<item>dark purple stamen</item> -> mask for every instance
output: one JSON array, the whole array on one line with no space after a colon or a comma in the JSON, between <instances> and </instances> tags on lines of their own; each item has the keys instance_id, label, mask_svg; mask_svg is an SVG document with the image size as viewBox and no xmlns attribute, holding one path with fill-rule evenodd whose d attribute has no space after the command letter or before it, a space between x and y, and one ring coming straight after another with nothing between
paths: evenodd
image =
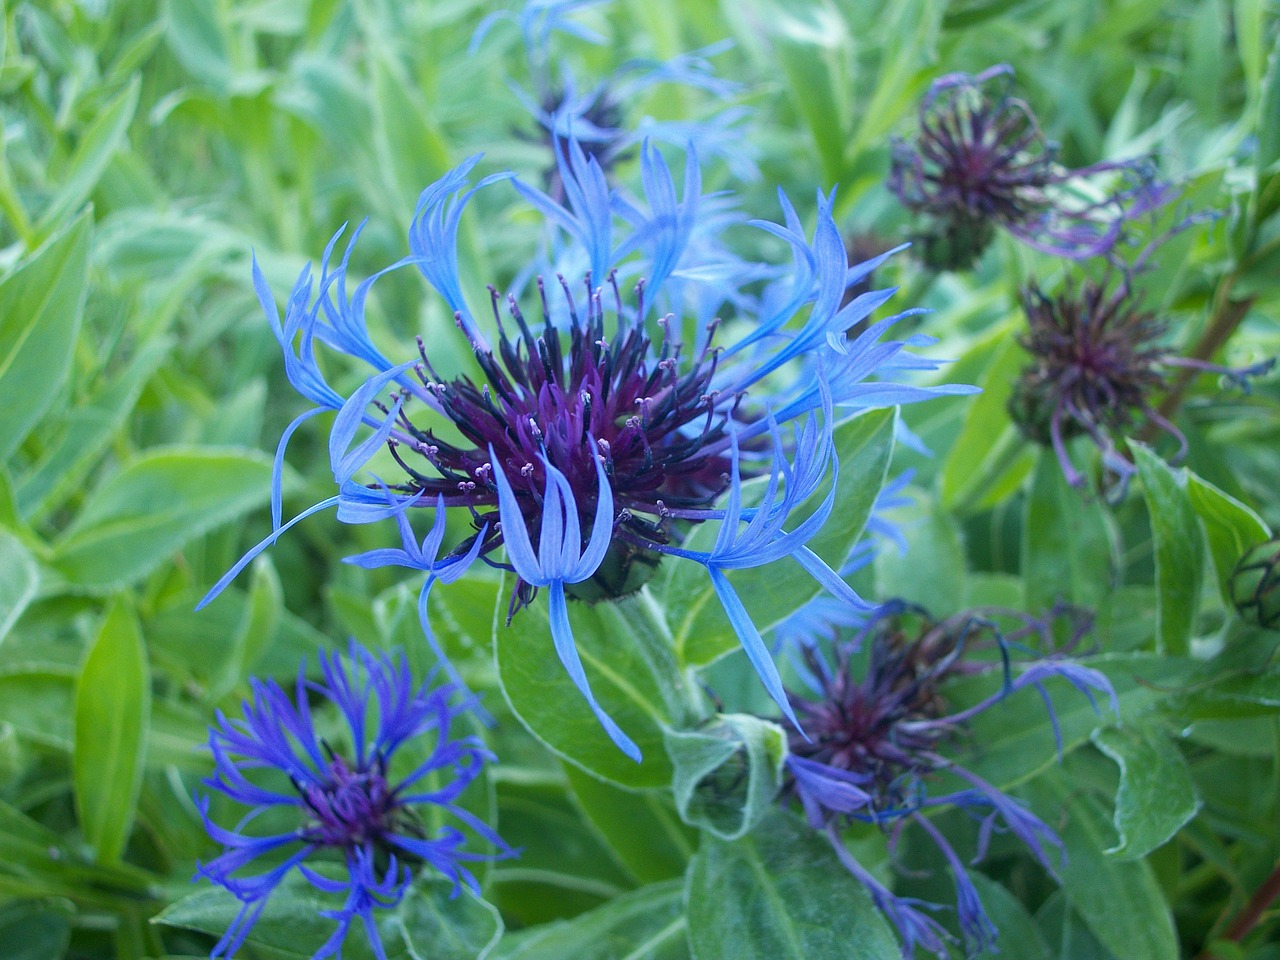
<instances>
[{"instance_id":1,"label":"dark purple stamen","mask_svg":"<svg viewBox=\"0 0 1280 960\"><path fill-rule=\"evenodd\" d=\"M502 543L489 447L494 450L520 504L532 538L540 531L542 496L547 482L544 457L568 478L584 530L590 529L599 493L594 460L602 458L617 511L619 570L607 563L594 583L609 595L629 585L627 574L636 552L621 542L629 531L650 542L670 542L663 520L673 511L705 507L726 488L729 469L726 425L734 410L719 408L710 386L717 369L718 349L704 348L697 362L680 372L681 345L672 341L669 322L661 321L662 342L656 351L641 319L642 308L629 318L619 312L613 336L607 338L601 292L585 279L585 302L576 299L564 277L557 277L569 319L567 351L562 333L554 327L544 282L538 281L543 317L542 330L534 332L513 295L504 304L516 333L509 337L496 289L488 288L500 335L496 351L473 338L471 347L486 381L477 383L465 376L442 382L431 369L422 346L424 385L465 442L446 440L433 427L419 428L402 407L401 426L413 444L390 442L391 454L408 476L397 488L431 502L442 493L448 505L472 505L477 529L489 524L481 556L487 556ZM612 274L608 279L618 306L623 304ZM637 300L643 296L643 284L636 285Z\"/></svg>"}]
</instances>

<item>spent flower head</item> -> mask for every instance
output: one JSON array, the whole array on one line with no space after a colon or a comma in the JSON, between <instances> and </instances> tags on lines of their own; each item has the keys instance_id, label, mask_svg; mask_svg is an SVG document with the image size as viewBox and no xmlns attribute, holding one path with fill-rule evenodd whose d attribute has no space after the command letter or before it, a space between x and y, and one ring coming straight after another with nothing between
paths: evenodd
<instances>
[{"instance_id":1,"label":"spent flower head","mask_svg":"<svg viewBox=\"0 0 1280 960\"><path fill-rule=\"evenodd\" d=\"M1086 477L1072 464L1067 443L1076 435L1086 435L1100 452L1103 469L1116 480L1107 486L1110 499L1122 498L1136 467L1122 449L1124 439L1147 425L1173 437L1178 443L1175 462L1185 455L1188 443L1179 428L1159 412L1156 399L1166 389L1166 370L1178 367L1221 374L1246 387L1248 377L1267 372L1274 360L1242 368L1229 368L1180 356L1167 342L1168 323L1142 307L1131 278L1146 260L1142 257L1118 278L1069 282L1056 295L1048 296L1033 282L1023 290L1021 300L1030 328L1021 343L1031 357L1008 399L1011 416L1028 440L1053 448L1069 484L1083 487Z\"/></svg>"},{"instance_id":2,"label":"spent flower head","mask_svg":"<svg viewBox=\"0 0 1280 960\"><path fill-rule=\"evenodd\" d=\"M386 359L369 340L363 309L376 274L346 295L347 252L335 270L326 251L317 296L308 270L298 279L282 325L260 274L254 280L285 352L290 379L318 410L337 410L328 442L338 493L300 515L335 504L342 522L366 522L403 513L404 506L466 512L474 533L445 550L439 564L401 522L404 549L355 559L364 566L395 562L456 577L473 558L515 572L510 616L544 590L550 595L554 649L618 746L637 759L640 752L598 707L574 651L564 600L613 598L638 589L664 554L704 565L739 637L775 701L789 710L775 669L726 572L792 558L836 595L857 606L863 603L807 545L833 510L834 482L824 500L810 497L839 470L831 433L836 409L891 406L974 389L895 382L905 372L937 366L905 350L933 340L881 341L896 317L877 321L851 341L843 333L889 300L892 290L867 292L841 307L844 293L888 256L851 267L832 215L833 197L817 196L817 227L811 240L784 196L785 223L757 223L792 248L792 270L755 296L744 295L731 260L706 241L699 166L689 151L681 192L660 153L645 148L641 160L644 202L628 200L609 186L600 165L571 141L564 205L533 186L517 183L518 193L542 213L587 270L575 279L536 277L532 298L488 290L496 344L485 334L462 294L455 251L459 217L474 192L502 175L467 189L474 157L422 193L410 238L412 256L387 269L414 263L449 306L475 360L474 373L448 377L438 372L423 338L407 361ZM373 368L367 380L346 398L330 389L315 363L316 340ZM361 486L352 477L384 447L399 478L384 485ZM276 513L274 531L214 586L205 603L287 527ZM684 546L696 524L714 524L718 532L708 551ZM702 306L733 301L739 321L726 331ZM758 501L747 502L742 483L753 475L768 478ZM308 411L286 429L277 457L276 504L285 445ZM712 225L724 223L722 200L704 212ZM698 304L693 317L662 311Z\"/></svg>"},{"instance_id":3,"label":"spent flower head","mask_svg":"<svg viewBox=\"0 0 1280 960\"><path fill-rule=\"evenodd\" d=\"M302 664L292 697L273 680L251 680L252 698L242 704L242 719L232 720L220 713L208 739L216 769L204 785L251 809L229 830L212 821L208 795L197 799L208 833L225 851L197 868L198 875L231 892L243 906L212 952L212 957L231 957L244 942L279 884L295 871L323 893L341 895L342 905L319 915L338 924L315 957L339 956L350 925L359 919L377 957L386 958L374 911L395 907L420 871L438 872L453 882L455 895L463 883L478 893L478 884L464 864L515 854L490 828L455 802L492 756L474 736L458 736L454 726L467 707L453 705L453 686L415 685L404 658L369 652L352 641L345 656L320 654L321 681L309 680ZM341 738L331 743L318 732L316 711L330 708L340 715ZM494 854L468 849L464 829L494 849ZM427 823L442 816L458 823L432 831Z\"/></svg>"},{"instance_id":4,"label":"spent flower head","mask_svg":"<svg viewBox=\"0 0 1280 960\"><path fill-rule=\"evenodd\" d=\"M989 244L998 226L1033 248L1057 256L1079 259L1108 253L1121 238L1126 221L1170 200L1170 188L1156 180L1146 161L1105 162L1074 170L1058 163L1056 146L1046 139L1030 106L1012 94L1013 70L1001 64L978 74L952 73L934 80L919 107L918 131L911 140L895 140L888 186L904 206L925 218L919 240L922 259L936 269L963 269L972 265Z\"/></svg>"},{"instance_id":5,"label":"spent flower head","mask_svg":"<svg viewBox=\"0 0 1280 960\"><path fill-rule=\"evenodd\" d=\"M1058 611L1041 620L998 610L972 610L938 622L923 616L918 630L909 629L902 605L885 605L860 634L826 645L816 643L802 648L811 691L788 694L804 733L791 733L783 797L798 800L810 825L827 836L841 862L856 876L899 930L905 957L913 957L917 945L942 957L949 956L947 932L929 912L940 907L896 895L859 863L840 838L842 826L854 820L877 824L894 838L912 824L935 844L950 868L957 891L956 911L965 946L970 956L993 946L996 933L956 852L928 815L934 810L956 805L980 816L978 860L984 853L993 830L1011 832L1051 874L1061 842L1052 830L1025 807L947 755L970 719L1026 686L1045 694L1045 680L1060 677L1094 702L1096 691L1116 702L1111 684L1102 673L1063 657L1087 629L1088 619L1074 614L1072 638L1053 655L1021 663L1013 661L1020 640L1036 634L1046 646L1053 643L1052 623ZM946 700L946 685L951 678L994 671L1003 676L999 691L968 708L954 711ZM1017 622L1016 629L1002 633L995 618ZM945 774L953 789L930 793Z\"/></svg>"}]
</instances>

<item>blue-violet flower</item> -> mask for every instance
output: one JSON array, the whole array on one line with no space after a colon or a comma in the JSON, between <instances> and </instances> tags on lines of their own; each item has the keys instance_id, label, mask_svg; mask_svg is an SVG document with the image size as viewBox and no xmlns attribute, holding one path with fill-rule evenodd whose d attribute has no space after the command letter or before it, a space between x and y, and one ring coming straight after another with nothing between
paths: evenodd
<instances>
[{"instance_id":1,"label":"blue-violet flower","mask_svg":"<svg viewBox=\"0 0 1280 960\"><path fill-rule=\"evenodd\" d=\"M1050 704L1043 683L1052 677L1061 677L1094 702L1094 690L1117 702L1110 681L1100 672L1055 654L1015 669L1009 656L1015 642L1033 631L1052 643L1050 623L1025 618L1022 627L1003 635L986 611L971 611L938 623L925 618L919 633L908 634L900 605L889 604L880 610L861 635L826 646L835 656L829 661L816 643L802 648L811 694L791 693L791 704L806 734L791 733L783 797L798 800L810 825L827 837L840 861L864 886L901 933L904 957L913 958L917 945L942 957L949 956L947 931L929 912L940 907L895 894L860 863L841 840L842 825L853 820L877 824L894 838L909 824L918 828L938 847L952 874L957 893L957 917L969 956L994 946L996 932L956 851L927 815L933 809L956 806L979 812L978 859L984 855L992 831L1000 827L1016 836L1051 874L1055 870L1050 850L1062 848L1055 832L1024 806L941 752L963 729L966 721L1024 687L1036 687ZM965 710L949 711L943 689L948 678L994 669L1005 674L1001 690ZM928 789L944 772L963 786L932 796ZM965 658L983 644L1000 654L995 661ZM865 675L855 676L855 653L865 645ZM1080 621L1074 641L1085 627Z\"/></svg>"},{"instance_id":2,"label":"blue-violet flower","mask_svg":"<svg viewBox=\"0 0 1280 960\"><path fill-rule=\"evenodd\" d=\"M888 186L905 207L926 217L919 247L923 261L938 269L962 269L973 265L1000 226L1032 248L1054 255L1076 259L1106 254L1120 240L1126 221L1170 201L1173 191L1156 180L1147 161L1104 162L1072 170L1057 162L1056 147L1046 140L1029 105L1011 94L1013 70L1001 64L976 75L954 73L935 79L920 104L918 132L912 141L895 140ZM1094 181L1105 175L1118 182L1105 189Z\"/></svg>"},{"instance_id":3,"label":"blue-violet flower","mask_svg":"<svg viewBox=\"0 0 1280 960\"><path fill-rule=\"evenodd\" d=\"M198 867L198 875L230 891L243 905L210 956L231 957L246 940L274 890L294 870L323 893L343 896L342 906L320 914L338 924L315 958L337 955L353 921L361 921L376 957L386 960L374 913L399 903L417 870L429 868L453 881L455 896L462 883L478 893L477 883L465 863L515 854L490 828L455 802L491 756L474 736L457 736L452 727L467 707L451 705L454 687L415 685L404 658L369 652L352 641L346 656L320 654L321 681L308 679L302 664L292 699L274 680L251 680L252 700L243 702L243 719L231 720L220 712L208 739L216 769L206 786L252 809L230 830L211 821L209 796L197 798L207 831L225 852ZM345 724L342 742L330 743L319 735L313 713L317 700L336 708ZM495 850L492 855L464 848L467 836L455 825L430 833L421 810L448 816ZM247 830L256 822L283 818L286 825L278 832ZM263 873L244 873L261 859L267 865ZM412 742L414 749L396 753Z\"/></svg>"}]
</instances>

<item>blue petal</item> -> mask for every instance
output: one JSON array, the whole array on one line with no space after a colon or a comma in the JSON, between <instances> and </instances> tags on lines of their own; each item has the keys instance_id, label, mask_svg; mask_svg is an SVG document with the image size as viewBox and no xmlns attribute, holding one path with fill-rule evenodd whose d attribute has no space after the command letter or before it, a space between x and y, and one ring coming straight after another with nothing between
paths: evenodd
<instances>
[{"instance_id":1,"label":"blue petal","mask_svg":"<svg viewBox=\"0 0 1280 960\"><path fill-rule=\"evenodd\" d=\"M551 629L556 652L574 684L587 701L591 709L612 741L629 757L638 763L643 759L637 746L600 707L592 693L576 648L567 612L563 583L557 579L549 585L549 612Z\"/></svg>"}]
</instances>

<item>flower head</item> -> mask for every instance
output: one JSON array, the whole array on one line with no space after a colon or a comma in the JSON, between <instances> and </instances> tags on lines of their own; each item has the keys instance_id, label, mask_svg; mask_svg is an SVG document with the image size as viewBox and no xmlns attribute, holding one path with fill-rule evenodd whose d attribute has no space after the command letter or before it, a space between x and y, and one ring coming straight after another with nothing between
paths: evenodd
<instances>
[{"instance_id":1,"label":"flower head","mask_svg":"<svg viewBox=\"0 0 1280 960\"><path fill-rule=\"evenodd\" d=\"M1034 687L1044 694L1044 681L1059 676L1094 701L1095 690L1115 700L1110 682L1098 671L1057 656L1036 660L1020 670L1010 661L1013 642L1033 632L1050 638L1050 623L1027 618L1010 634L1001 633L987 611L972 611L938 622L925 618L918 633L905 631L901 605L880 610L861 636L835 643L833 661L828 661L816 643L802 649L814 691L808 694L790 693L791 704L806 735L791 733L784 796L798 800L811 826L827 835L841 861L864 885L901 932L905 957L913 957L915 945L948 957L946 931L923 910L936 907L896 895L859 864L840 839L840 827L850 819L874 823L895 835L909 824L917 827L939 848L953 875L957 893L956 909L965 944L971 955L993 945L996 933L955 850L926 814L935 807L957 806L976 811L981 818L977 852L981 858L993 829L1002 829L1014 834L1051 873L1055 867L1049 850L1062 847L1053 831L1023 806L944 754L969 719L1021 688ZM951 711L944 693L950 678L993 670L1004 673L1000 691L966 710ZM929 788L944 771L965 785L960 789L931 796ZM861 678L855 675L855 655L860 643L865 646L866 666ZM994 660L969 657L982 648L997 654Z\"/></svg>"},{"instance_id":2,"label":"flower head","mask_svg":"<svg viewBox=\"0 0 1280 960\"><path fill-rule=\"evenodd\" d=\"M996 227L1003 228L1031 247L1061 257L1084 258L1106 253L1118 242L1127 219L1167 202L1170 193L1142 162L1101 163L1073 171L1056 162L1056 148L1046 140L1030 107L1011 93L1013 70L1002 64L975 75L956 73L935 79L919 107L919 128L914 140L894 142L889 188L906 207L927 217L921 244L925 261L940 269L960 269L970 266L990 243ZM1089 180L1105 173L1121 181L1117 187L1102 190Z\"/></svg>"},{"instance_id":3,"label":"flower head","mask_svg":"<svg viewBox=\"0 0 1280 960\"><path fill-rule=\"evenodd\" d=\"M582 9L603 6L606 0L527 0L520 9L494 12L483 19L472 37L471 50L475 53L493 26L502 19L512 21L521 31L531 90L512 83L511 91L540 126L539 138L551 154L544 173L544 188L558 200L563 199L565 186L562 167L574 142L606 172L647 139L683 147L689 144L702 156L722 158L738 177L757 174L751 146L741 137L740 124L747 114L743 108L732 106L693 122L629 117L627 108L656 87L673 86L705 91L721 102L739 91L740 84L717 77L710 58L731 49L732 43L724 41L662 61L646 58L627 59L606 78L593 83L581 83L564 60L556 61L551 52L552 37L558 33L599 45L606 39L574 16Z\"/></svg>"},{"instance_id":4,"label":"flower head","mask_svg":"<svg viewBox=\"0 0 1280 960\"><path fill-rule=\"evenodd\" d=\"M475 157L423 192L410 239L412 259L452 311L477 363L474 375L441 376L420 337L415 358L394 363L349 339L362 329L364 298L331 296L344 285L330 281L317 306L308 305L309 287L290 298L294 328L373 368L366 382L341 401L328 441L339 493L321 505L337 505L339 520L365 523L412 507L467 511L475 532L443 553L454 574L472 557L515 572L511 615L546 588L559 626L556 650L585 694L560 608L565 597L598 600L638 590L665 554L703 564L766 685L787 706L769 659L724 572L792 557L832 591L857 604L856 596L806 545L830 515L832 503L809 504L808 497L836 474L838 465L831 439L836 407L866 409L973 391L968 387L896 383L901 372L937 366L906 351L932 340L880 341L896 318L880 320L849 341L843 333L887 302L893 290L869 292L842 306L844 291L885 259L851 267L832 217L833 197L818 196L818 222L812 241L784 196L785 224L758 224L790 245L794 269L755 297L742 296L726 259L707 261L699 167L689 152L681 191L661 154L647 147L640 157L644 203L631 202L609 187L599 164L572 143L563 205L536 187L517 183L518 193L540 211L586 269L576 280L535 278L531 321L516 293L489 292L496 343L490 341L466 303L457 272L456 237L461 211L479 187L467 188ZM738 340L721 347L722 325L698 308L692 318L660 310L717 301L735 301L741 320ZM384 447L401 476L384 487L362 488L350 479L356 469ZM682 548L696 524L714 524L719 532L710 552ZM741 482L752 475L769 477L763 503L744 503ZM434 563L407 551L379 553L377 560L434 570ZM206 601L286 527L279 527L214 587ZM602 723L624 750L631 743L598 711ZM714 204L710 222L724 223L722 204ZM618 277L624 272L636 280L626 294Z\"/></svg>"},{"instance_id":5,"label":"flower head","mask_svg":"<svg viewBox=\"0 0 1280 960\"><path fill-rule=\"evenodd\" d=\"M373 911L398 904L416 871L428 867L475 891L478 885L464 863L515 853L494 832L454 802L492 757L474 737L452 735L450 726L466 709L451 705L453 687L415 686L404 659L371 653L352 642L346 656L320 654L321 682L307 679L304 666L300 669L293 699L273 680L251 680L252 700L242 703L243 719L231 720L220 713L208 739L216 769L206 786L251 809L234 828L226 829L210 820L208 796L198 800L207 831L225 852L198 867L198 875L228 890L243 903L238 916L212 951L212 957L231 957L248 936L275 888L295 869L321 892L344 895L342 907L321 913L338 925L316 957L338 955L351 923L361 920L376 956L385 958ZM343 742L331 743L318 734L311 704L318 699L337 710L344 724ZM452 818L497 851L491 855L463 848L468 838L454 825L430 833L421 812L427 808ZM279 832L246 830L259 819L281 823ZM398 763L396 752L413 741L413 758ZM261 858L268 866L262 873L244 873ZM331 864L346 875L337 880L322 864Z\"/></svg>"},{"instance_id":6,"label":"flower head","mask_svg":"<svg viewBox=\"0 0 1280 960\"><path fill-rule=\"evenodd\" d=\"M1136 468L1120 448L1124 438L1146 423L1174 437L1179 447L1175 460L1186 454L1187 444L1182 432L1158 411L1153 399L1166 388L1165 370L1174 366L1221 373L1241 382L1270 368L1272 360L1249 368L1231 369L1181 357L1163 342L1168 325L1151 312L1141 309L1127 275L1117 284L1087 280L1065 287L1057 296L1047 296L1033 283L1022 292L1022 303L1030 328L1021 343L1031 356L1010 397L1008 410L1026 438L1054 449L1069 484L1082 487L1086 478L1071 462L1066 443L1075 435L1086 435L1100 451L1104 469L1117 479L1109 492L1114 499L1122 496Z\"/></svg>"}]
</instances>

